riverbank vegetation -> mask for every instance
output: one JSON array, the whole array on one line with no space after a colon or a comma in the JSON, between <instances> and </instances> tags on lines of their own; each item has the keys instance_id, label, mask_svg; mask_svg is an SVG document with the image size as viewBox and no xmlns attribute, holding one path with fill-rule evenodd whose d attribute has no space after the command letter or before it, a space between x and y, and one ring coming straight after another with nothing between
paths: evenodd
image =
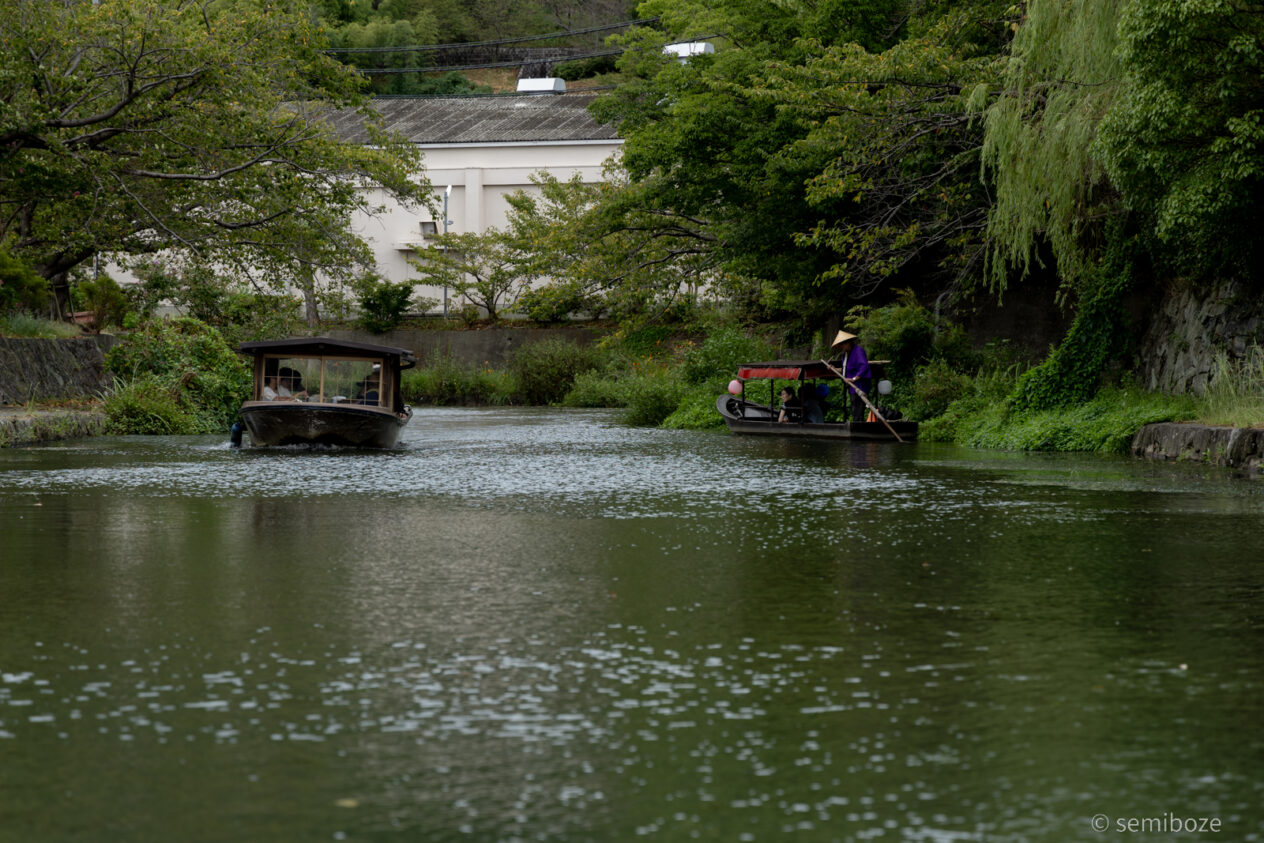
<instances>
[{"instance_id":1,"label":"riverbank vegetation","mask_svg":"<svg viewBox=\"0 0 1264 843\"><path fill-rule=\"evenodd\" d=\"M550 404L623 408L630 423L717 428L714 401L740 362L789 354L818 358L839 326L859 333L872 358L889 359L894 390L883 403L923 423L921 436L982 447L1118 450L1139 424L1172 419L1264 424L1264 257L1256 235L1264 210L1264 18L1240 4L1170 0L866 2L751 4L737 0L644 0L607 43L621 52L587 69L611 84L592 108L625 139L621 157L598 184L537 173L535 189L511 196L506 230L437 235L441 259L415 262L419 280L453 289L461 327L510 315L541 325L600 318L604 336L592 347L527 343L500 368L436 358L405 377L405 398L419 404ZM94 5L20 4L31 13L0 24L7 44L53 44L49 51L5 50L8 110L0 119L0 208L0 313L91 311L99 328L110 322L157 346L177 344L163 330L201 342L161 360L121 344L116 429L188 431L222 423L241 374L192 327L150 328L159 300L197 318L226 344L349 323L384 332L420 306L409 285L380 278L348 215L372 210L355 184L377 186L407 205L429 194L416 151L375 130L373 146L350 147L319 130L292 103L365 108L364 93L475 90L473 81L397 72L422 54L326 51L461 40L473 32L509 37L624 19L626 4L316 3L211 6L204 21L161 0L111 0ZM1067 318L1047 338L967 326L971 308L1003 298ZM1161 304L1176 290L1235 314L1192 342ZM106 276L86 271L100 255L124 255L141 284L124 293ZM144 69L152 85L121 101L112 80ZM716 48L682 63L663 45L703 38ZM99 33L117 34L121 52L112 53ZM137 114L162 131L133 131ZM1150 365L1170 345L1165 368Z\"/></svg>"}]
</instances>

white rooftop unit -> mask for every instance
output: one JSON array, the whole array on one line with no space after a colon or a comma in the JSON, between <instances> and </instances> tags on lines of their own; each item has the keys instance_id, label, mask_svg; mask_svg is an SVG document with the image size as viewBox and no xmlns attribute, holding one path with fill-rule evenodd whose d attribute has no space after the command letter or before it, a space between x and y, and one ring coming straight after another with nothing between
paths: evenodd
<instances>
[{"instance_id":1,"label":"white rooftop unit","mask_svg":"<svg viewBox=\"0 0 1264 843\"><path fill-rule=\"evenodd\" d=\"M675 55L682 64L688 61L693 56L715 53L714 44L704 41L695 41L693 42L683 42L666 45L663 49L664 54Z\"/></svg>"},{"instance_id":2,"label":"white rooftop unit","mask_svg":"<svg viewBox=\"0 0 1264 843\"><path fill-rule=\"evenodd\" d=\"M563 93L567 90L565 80L553 77L545 78L520 78L517 83L517 92L522 93L547 94L551 93L556 94Z\"/></svg>"}]
</instances>

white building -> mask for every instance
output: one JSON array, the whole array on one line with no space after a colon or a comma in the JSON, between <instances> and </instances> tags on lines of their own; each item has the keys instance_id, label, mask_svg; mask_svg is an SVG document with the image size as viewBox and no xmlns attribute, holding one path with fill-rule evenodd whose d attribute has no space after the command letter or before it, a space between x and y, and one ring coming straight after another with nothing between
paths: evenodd
<instances>
[{"instance_id":1,"label":"white building","mask_svg":"<svg viewBox=\"0 0 1264 843\"><path fill-rule=\"evenodd\" d=\"M586 183L601 181L603 162L617 152L622 143L612 126L598 124L587 110L596 95L579 93L452 98L380 97L372 103L381 114L386 128L417 144L424 153L425 173L436 191L439 214L404 209L380 192L370 198L388 212L354 221L357 231L373 246L380 275L394 282L418 278L420 273L406 262L426 235L444 232L443 202L447 187L447 231L479 233L506 225L509 206L505 197L516 190L535 191L529 176L544 170L564 182L578 173ZM347 141L368 142L362 127L353 113L342 113L332 121L340 136ZM418 294L442 301L443 289L418 285Z\"/></svg>"}]
</instances>

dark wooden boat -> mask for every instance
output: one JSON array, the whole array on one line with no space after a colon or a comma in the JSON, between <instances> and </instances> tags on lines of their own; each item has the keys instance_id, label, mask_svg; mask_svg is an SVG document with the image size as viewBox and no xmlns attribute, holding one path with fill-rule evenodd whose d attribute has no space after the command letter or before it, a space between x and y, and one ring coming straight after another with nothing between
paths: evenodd
<instances>
[{"instance_id":1,"label":"dark wooden boat","mask_svg":"<svg viewBox=\"0 0 1264 843\"><path fill-rule=\"evenodd\" d=\"M251 399L243 403L240 414L255 446L300 445L330 445L371 448L394 447L401 431L412 416L411 408L403 403L400 393L401 371L416 365L413 353L406 349L317 337L242 343L238 350L254 357L254 391Z\"/></svg>"},{"instance_id":2,"label":"dark wooden boat","mask_svg":"<svg viewBox=\"0 0 1264 843\"><path fill-rule=\"evenodd\" d=\"M737 380L741 387L739 395L722 395L717 398L716 407L732 433L769 436L872 441L916 441L918 422L888 418L885 424L881 421L845 422L810 422L800 410L792 409L786 422L779 422L781 410L776 400L779 386L792 385L796 390L805 383L834 382L841 396L845 388L837 373L820 361L773 361L740 365ZM768 404L750 400L747 390L748 381L768 381ZM874 367L880 372L879 364L875 362Z\"/></svg>"}]
</instances>

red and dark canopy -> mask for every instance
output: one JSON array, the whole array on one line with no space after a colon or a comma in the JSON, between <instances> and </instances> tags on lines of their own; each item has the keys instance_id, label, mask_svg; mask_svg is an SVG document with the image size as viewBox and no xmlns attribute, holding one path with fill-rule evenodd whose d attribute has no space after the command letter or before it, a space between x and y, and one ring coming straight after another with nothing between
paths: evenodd
<instances>
[{"instance_id":1,"label":"red and dark canopy","mask_svg":"<svg viewBox=\"0 0 1264 843\"><path fill-rule=\"evenodd\" d=\"M762 379L793 380L815 380L838 379L838 375L821 361L776 361L741 364L738 371L738 378L743 380Z\"/></svg>"}]
</instances>

